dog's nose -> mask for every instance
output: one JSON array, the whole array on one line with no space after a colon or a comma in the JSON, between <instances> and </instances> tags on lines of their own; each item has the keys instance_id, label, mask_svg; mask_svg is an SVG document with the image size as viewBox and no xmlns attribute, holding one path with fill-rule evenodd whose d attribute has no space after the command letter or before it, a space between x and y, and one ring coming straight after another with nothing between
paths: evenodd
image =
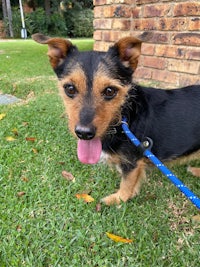
<instances>
[{"instance_id":1,"label":"dog's nose","mask_svg":"<svg viewBox=\"0 0 200 267\"><path fill-rule=\"evenodd\" d=\"M86 126L77 125L75 128L75 132L78 138L80 139L89 140L93 138L94 138L96 131L95 127L93 126L88 127Z\"/></svg>"}]
</instances>

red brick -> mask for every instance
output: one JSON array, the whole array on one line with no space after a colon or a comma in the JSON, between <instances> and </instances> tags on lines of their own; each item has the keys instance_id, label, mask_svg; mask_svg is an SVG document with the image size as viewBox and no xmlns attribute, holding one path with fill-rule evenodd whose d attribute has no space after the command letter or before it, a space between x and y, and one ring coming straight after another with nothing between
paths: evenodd
<instances>
[{"instance_id":1,"label":"red brick","mask_svg":"<svg viewBox=\"0 0 200 267\"><path fill-rule=\"evenodd\" d=\"M181 47L165 45L157 45L155 49L155 56L171 58L184 58L185 54L185 48Z\"/></svg>"},{"instance_id":2,"label":"red brick","mask_svg":"<svg viewBox=\"0 0 200 267\"><path fill-rule=\"evenodd\" d=\"M187 73L192 74L197 74L199 73L200 63L200 62L191 61L181 60L170 59L168 62L168 69L171 71Z\"/></svg>"},{"instance_id":3,"label":"red brick","mask_svg":"<svg viewBox=\"0 0 200 267\"><path fill-rule=\"evenodd\" d=\"M131 10L130 6L118 5L119 6L114 6L113 15L114 17L119 18L130 18L131 16Z\"/></svg>"},{"instance_id":4,"label":"red brick","mask_svg":"<svg viewBox=\"0 0 200 267\"><path fill-rule=\"evenodd\" d=\"M174 72L172 72L165 70L153 70L152 75L152 79L155 80L167 83L178 85L179 78L179 74Z\"/></svg>"},{"instance_id":5,"label":"red brick","mask_svg":"<svg viewBox=\"0 0 200 267\"><path fill-rule=\"evenodd\" d=\"M93 4L94 6L101 5L105 5L107 1L105 0L93 0Z\"/></svg>"},{"instance_id":6,"label":"red brick","mask_svg":"<svg viewBox=\"0 0 200 267\"><path fill-rule=\"evenodd\" d=\"M104 6L103 15L106 18L110 18L114 17L119 18L130 18L131 16L131 10L129 6L119 5L115 6L113 5L111 6Z\"/></svg>"},{"instance_id":7,"label":"red brick","mask_svg":"<svg viewBox=\"0 0 200 267\"><path fill-rule=\"evenodd\" d=\"M104 31L102 34L102 40L110 42L114 42L113 43L117 41L121 38L122 38L122 32L120 31Z\"/></svg>"},{"instance_id":8,"label":"red brick","mask_svg":"<svg viewBox=\"0 0 200 267\"><path fill-rule=\"evenodd\" d=\"M133 21L133 29L138 30L156 30L156 20L153 18L148 19L144 19L140 18L142 19L137 19Z\"/></svg>"},{"instance_id":9,"label":"red brick","mask_svg":"<svg viewBox=\"0 0 200 267\"><path fill-rule=\"evenodd\" d=\"M152 34L148 41L148 42L158 44L168 44L170 39L170 35L168 33L156 32L152 32Z\"/></svg>"},{"instance_id":10,"label":"red brick","mask_svg":"<svg viewBox=\"0 0 200 267\"><path fill-rule=\"evenodd\" d=\"M110 19L95 19L93 23L94 29L111 29L112 27L112 20Z\"/></svg>"},{"instance_id":11,"label":"red brick","mask_svg":"<svg viewBox=\"0 0 200 267\"><path fill-rule=\"evenodd\" d=\"M200 85L200 79L199 75L192 75L186 74L188 75L182 74L180 74L179 82L179 86L181 87L191 85L197 84Z\"/></svg>"},{"instance_id":12,"label":"red brick","mask_svg":"<svg viewBox=\"0 0 200 267\"><path fill-rule=\"evenodd\" d=\"M187 23L187 19L185 18L163 18L158 20L157 28L158 30L169 31L181 31L186 30Z\"/></svg>"},{"instance_id":13,"label":"red brick","mask_svg":"<svg viewBox=\"0 0 200 267\"><path fill-rule=\"evenodd\" d=\"M156 3L160 1L158 0L135 0L136 4L140 5L145 4Z\"/></svg>"},{"instance_id":14,"label":"red brick","mask_svg":"<svg viewBox=\"0 0 200 267\"><path fill-rule=\"evenodd\" d=\"M140 67L138 67L134 73L134 76L133 77L137 79L139 78L140 80L140 78L145 79L150 79L152 75L152 70L148 68Z\"/></svg>"},{"instance_id":15,"label":"red brick","mask_svg":"<svg viewBox=\"0 0 200 267\"><path fill-rule=\"evenodd\" d=\"M200 18L196 18L198 17L194 18L191 18L189 21L188 30L191 31L196 31L200 30Z\"/></svg>"},{"instance_id":16,"label":"red brick","mask_svg":"<svg viewBox=\"0 0 200 267\"><path fill-rule=\"evenodd\" d=\"M103 7L101 6L97 6L95 7L94 8L94 18L102 18L103 14Z\"/></svg>"},{"instance_id":17,"label":"red brick","mask_svg":"<svg viewBox=\"0 0 200 267\"><path fill-rule=\"evenodd\" d=\"M98 41L94 43L94 45L93 50L98 51L107 51L111 44L109 43Z\"/></svg>"},{"instance_id":18,"label":"red brick","mask_svg":"<svg viewBox=\"0 0 200 267\"><path fill-rule=\"evenodd\" d=\"M107 4L130 4L128 5L132 4L132 0L107 0Z\"/></svg>"},{"instance_id":19,"label":"red brick","mask_svg":"<svg viewBox=\"0 0 200 267\"><path fill-rule=\"evenodd\" d=\"M160 58L156 57L155 57L148 56L144 57L143 61L143 65L146 67L154 68L159 69L165 69L165 60L164 58Z\"/></svg>"},{"instance_id":20,"label":"red brick","mask_svg":"<svg viewBox=\"0 0 200 267\"><path fill-rule=\"evenodd\" d=\"M133 7L132 10L132 17L135 18L139 18L141 10L141 7Z\"/></svg>"},{"instance_id":21,"label":"red brick","mask_svg":"<svg viewBox=\"0 0 200 267\"><path fill-rule=\"evenodd\" d=\"M200 61L200 48L196 48L194 47L192 48L187 48L186 50L185 59L193 60L197 60Z\"/></svg>"},{"instance_id":22,"label":"red brick","mask_svg":"<svg viewBox=\"0 0 200 267\"><path fill-rule=\"evenodd\" d=\"M144 55L154 55L155 47L155 45L146 43L143 43L142 46L141 53Z\"/></svg>"},{"instance_id":23,"label":"red brick","mask_svg":"<svg viewBox=\"0 0 200 267\"><path fill-rule=\"evenodd\" d=\"M102 17L109 18L110 18L114 17L114 13L115 7L110 5L105 5L103 8L103 12Z\"/></svg>"},{"instance_id":24,"label":"red brick","mask_svg":"<svg viewBox=\"0 0 200 267\"><path fill-rule=\"evenodd\" d=\"M94 31L93 36L94 40L97 40L95 41L100 40L98 41L102 40L102 31L96 30L98 31Z\"/></svg>"},{"instance_id":25,"label":"red brick","mask_svg":"<svg viewBox=\"0 0 200 267\"><path fill-rule=\"evenodd\" d=\"M145 17L161 17L166 16L170 11L170 7L171 9L170 5L166 4L163 4L159 5L154 5L144 6L143 15Z\"/></svg>"},{"instance_id":26,"label":"red brick","mask_svg":"<svg viewBox=\"0 0 200 267\"><path fill-rule=\"evenodd\" d=\"M200 46L200 34L198 33L178 33L173 35L173 39L172 43L174 44L181 45L198 46Z\"/></svg>"},{"instance_id":27,"label":"red brick","mask_svg":"<svg viewBox=\"0 0 200 267\"><path fill-rule=\"evenodd\" d=\"M174 16L193 16L200 15L200 3L197 2L199 1L197 1L193 2L179 3L175 4L174 9Z\"/></svg>"},{"instance_id":28,"label":"red brick","mask_svg":"<svg viewBox=\"0 0 200 267\"><path fill-rule=\"evenodd\" d=\"M123 3L125 4L129 4L130 6L133 2L133 0L124 0Z\"/></svg>"},{"instance_id":29,"label":"red brick","mask_svg":"<svg viewBox=\"0 0 200 267\"><path fill-rule=\"evenodd\" d=\"M131 21L128 19L115 19L113 20L112 29L128 30L130 30Z\"/></svg>"}]
</instances>

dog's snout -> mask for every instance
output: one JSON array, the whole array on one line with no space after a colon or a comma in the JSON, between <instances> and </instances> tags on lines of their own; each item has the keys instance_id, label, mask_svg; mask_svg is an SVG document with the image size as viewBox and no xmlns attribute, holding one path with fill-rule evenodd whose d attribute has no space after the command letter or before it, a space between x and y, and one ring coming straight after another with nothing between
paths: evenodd
<instances>
[{"instance_id":1,"label":"dog's snout","mask_svg":"<svg viewBox=\"0 0 200 267\"><path fill-rule=\"evenodd\" d=\"M75 128L75 132L78 138L80 139L89 140L93 138L94 138L96 131L95 127L93 126L85 126L77 125Z\"/></svg>"}]
</instances>

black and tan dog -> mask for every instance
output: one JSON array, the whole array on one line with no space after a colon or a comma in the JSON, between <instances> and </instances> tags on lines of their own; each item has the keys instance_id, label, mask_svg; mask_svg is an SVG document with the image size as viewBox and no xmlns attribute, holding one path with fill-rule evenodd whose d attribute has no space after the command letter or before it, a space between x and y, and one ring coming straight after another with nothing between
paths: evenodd
<instances>
[{"instance_id":1,"label":"black and tan dog","mask_svg":"<svg viewBox=\"0 0 200 267\"><path fill-rule=\"evenodd\" d=\"M192 155L200 149L200 84L173 90L165 90L142 87L132 83L132 75L137 66L138 60L141 50L141 41L133 37L122 38L117 42L106 52L91 51L87 52L80 52L70 41L60 38L50 38L40 34L34 34L33 39L39 43L48 45L48 54L51 64L59 80L59 89L65 105L70 129L78 138L78 146L77 151L79 160L86 164L94 164L98 162L103 151L108 162L116 165L122 174L122 178L119 190L115 193L103 198L104 202L109 205L114 203L119 204L121 200L124 202L138 194L142 178L145 177L145 160L140 150L133 146L122 131L121 124L122 115L126 117L130 128L138 139L142 140L148 136L153 140L152 152L162 161L167 161ZM191 168L192 173L198 172L196 168Z\"/></svg>"}]
</instances>

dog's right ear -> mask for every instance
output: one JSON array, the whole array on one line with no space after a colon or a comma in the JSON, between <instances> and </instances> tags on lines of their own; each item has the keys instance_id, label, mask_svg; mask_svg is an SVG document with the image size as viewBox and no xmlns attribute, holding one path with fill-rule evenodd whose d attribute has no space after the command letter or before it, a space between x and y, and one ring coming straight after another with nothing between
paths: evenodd
<instances>
[{"instance_id":1,"label":"dog's right ear","mask_svg":"<svg viewBox=\"0 0 200 267\"><path fill-rule=\"evenodd\" d=\"M64 60L68 53L71 48L76 49L76 47L72 45L72 44L70 41L63 38L51 38L42 34L38 33L32 35L32 39L37 42L41 44L47 44L48 46L48 53L50 63L53 69L56 69Z\"/></svg>"}]
</instances>

